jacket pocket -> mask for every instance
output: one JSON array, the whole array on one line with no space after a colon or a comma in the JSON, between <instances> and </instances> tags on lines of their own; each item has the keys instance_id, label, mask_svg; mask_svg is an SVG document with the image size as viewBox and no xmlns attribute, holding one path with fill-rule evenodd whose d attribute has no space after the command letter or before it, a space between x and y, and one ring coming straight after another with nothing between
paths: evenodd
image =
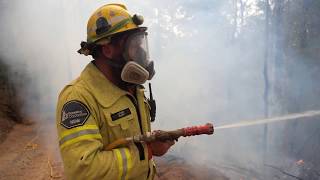
<instances>
[{"instance_id":1,"label":"jacket pocket","mask_svg":"<svg viewBox=\"0 0 320 180\"><path fill-rule=\"evenodd\" d=\"M115 140L119 138L127 137L127 136L131 135L129 126L130 128L132 121L134 118L132 109L128 108L110 107L110 108L103 110L104 115L108 126L108 134L111 135L111 139Z\"/></svg>"},{"instance_id":2,"label":"jacket pocket","mask_svg":"<svg viewBox=\"0 0 320 180\"><path fill-rule=\"evenodd\" d=\"M129 128L129 120L130 122L133 118L132 110L129 108L117 109L119 108L113 108L115 109L110 109L110 110L104 113L106 117L108 125L113 127L115 126L119 126L124 130Z\"/></svg>"}]
</instances>

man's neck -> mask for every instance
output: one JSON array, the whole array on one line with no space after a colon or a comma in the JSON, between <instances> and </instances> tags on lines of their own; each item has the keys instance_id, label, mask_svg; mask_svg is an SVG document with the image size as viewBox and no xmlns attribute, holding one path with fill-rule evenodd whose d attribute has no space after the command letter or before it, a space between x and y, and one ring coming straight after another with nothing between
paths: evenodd
<instances>
[{"instance_id":1,"label":"man's neck","mask_svg":"<svg viewBox=\"0 0 320 180\"><path fill-rule=\"evenodd\" d=\"M106 63L104 61L106 60L98 58L100 59L98 59L94 60L94 63L96 66L105 77L110 81L117 86L121 85L120 84L120 79L117 77L120 76L116 74L115 70Z\"/></svg>"}]
</instances>

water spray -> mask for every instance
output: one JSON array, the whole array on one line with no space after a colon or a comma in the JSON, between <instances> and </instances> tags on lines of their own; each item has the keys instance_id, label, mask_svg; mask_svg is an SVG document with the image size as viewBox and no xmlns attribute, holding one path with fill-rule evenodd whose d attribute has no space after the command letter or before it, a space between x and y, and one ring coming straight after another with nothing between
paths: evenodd
<instances>
[{"instance_id":1,"label":"water spray","mask_svg":"<svg viewBox=\"0 0 320 180\"><path fill-rule=\"evenodd\" d=\"M283 116L269 118L252 120L250 121L244 121L237 123L230 124L224 125L219 126L215 127L215 130L225 129L234 128L245 127L250 126L263 124L267 124L275 122L285 121L298 119L301 118L312 117L320 115L320 111L306 111L306 112L290 114Z\"/></svg>"}]
</instances>

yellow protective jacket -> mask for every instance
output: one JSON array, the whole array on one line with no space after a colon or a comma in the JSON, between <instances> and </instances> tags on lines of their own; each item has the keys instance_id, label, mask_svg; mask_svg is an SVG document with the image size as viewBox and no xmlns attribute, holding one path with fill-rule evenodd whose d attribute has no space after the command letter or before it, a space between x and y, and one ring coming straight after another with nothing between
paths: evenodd
<instances>
[{"instance_id":1,"label":"yellow protective jacket","mask_svg":"<svg viewBox=\"0 0 320 180\"><path fill-rule=\"evenodd\" d=\"M153 160L148 160L148 151L146 143L133 143L128 146L106 151L103 148L110 143L118 139L152 131L150 125L150 111L148 103L144 95L144 88L138 85L135 97L122 90L110 82L96 67L93 63L89 63L79 77L64 88L59 96L57 107L56 118L60 150L64 165L66 179L73 180L153 180L155 170Z\"/></svg>"}]
</instances>

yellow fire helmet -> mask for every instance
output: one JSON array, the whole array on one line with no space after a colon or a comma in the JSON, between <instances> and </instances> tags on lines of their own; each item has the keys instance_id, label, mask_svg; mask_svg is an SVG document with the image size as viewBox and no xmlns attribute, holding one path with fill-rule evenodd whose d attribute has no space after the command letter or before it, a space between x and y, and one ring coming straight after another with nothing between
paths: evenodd
<instances>
[{"instance_id":1,"label":"yellow fire helmet","mask_svg":"<svg viewBox=\"0 0 320 180\"><path fill-rule=\"evenodd\" d=\"M87 28L87 42L81 42L81 48L78 52L85 55L91 55L90 50L92 46L96 44L101 45L106 44L110 42L110 38L113 35L118 33L136 29L142 24L144 20L142 16L136 14L132 16L129 13L125 5L121 4L106 4L95 11L91 16L88 21Z\"/></svg>"}]
</instances>

